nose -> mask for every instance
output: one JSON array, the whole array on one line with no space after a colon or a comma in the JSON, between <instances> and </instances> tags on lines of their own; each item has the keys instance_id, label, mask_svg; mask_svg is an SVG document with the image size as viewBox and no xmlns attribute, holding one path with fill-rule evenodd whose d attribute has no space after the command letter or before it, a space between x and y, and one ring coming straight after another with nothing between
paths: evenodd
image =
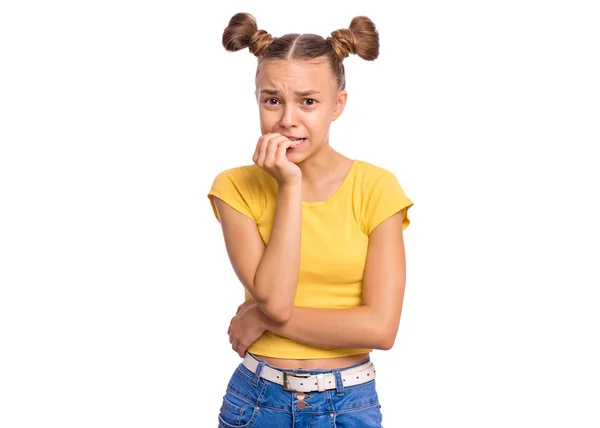
<instances>
[{"instance_id":1,"label":"nose","mask_svg":"<svg viewBox=\"0 0 600 428\"><path fill-rule=\"evenodd\" d=\"M289 128L293 127L297 125L297 113L296 106L292 104L287 104L284 108L280 123L281 127L285 128Z\"/></svg>"}]
</instances>

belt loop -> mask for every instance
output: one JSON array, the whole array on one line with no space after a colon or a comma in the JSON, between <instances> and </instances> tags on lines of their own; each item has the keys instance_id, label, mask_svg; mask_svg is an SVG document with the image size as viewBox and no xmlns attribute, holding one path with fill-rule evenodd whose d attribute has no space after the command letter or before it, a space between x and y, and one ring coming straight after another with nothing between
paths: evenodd
<instances>
[{"instance_id":1,"label":"belt loop","mask_svg":"<svg viewBox=\"0 0 600 428\"><path fill-rule=\"evenodd\" d=\"M266 363L265 361L259 360L259 362L258 367L257 367L253 377L252 384L254 387L258 387L258 384L260 379L260 375L263 368L263 367Z\"/></svg>"},{"instance_id":2,"label":"belt loop","mask_svg":"<svg viewBox=\"0 0 600 428\"><path fill-rule=\"evenodd\" d=\"M336 388L337 396L343 396L344 394L344 388L343 384L342 377L339 370L337 369L333 369L333 373L336 381Z\"/></svg>"},{"instance_id":3,"label":"belt loop","mask_svg":"<svg viewBox=\"0 0 600 428\"><path fill-rule=\"evenodd\" d=\"M317 381L317 387L319 392L322 392L326 390L324 380L324 374L321 373L316 375Z\"/></svg>"}]
</instances>

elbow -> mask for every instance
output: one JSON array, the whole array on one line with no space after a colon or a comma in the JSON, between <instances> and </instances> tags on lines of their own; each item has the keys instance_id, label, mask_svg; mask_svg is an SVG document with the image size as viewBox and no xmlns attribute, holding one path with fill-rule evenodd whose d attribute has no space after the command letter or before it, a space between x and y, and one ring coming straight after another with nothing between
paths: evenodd
<instances>
[{"instance_id":1,"label":"elbow","mask_svg":"<svg viewBox=\"0 0 600 428\"><path fill-rule=\"evenodd\" d=\"M385 350L389 350L393 348L395 341L395 335L391 335L387 334L388 335L382 335L382 336L378 341L377 346L375 346L376 349Z\"/></svg>"},{"instance_id":2,"label":"elbow","mask_svg":"<svg viewBox=\"0 0 600 428\"><path fill-rule=\"evenodd\" d=\"M255 301L264 314L270 319L278 323L285 323L291 319L294 301L294 294L287 296L283 293L273 289L274 287L265 286L257 287L257 279L255 275L254 282L252 289L253 291L252 295Z\"/></svg>"},{"instance_id":3,"label":"elbow","mask_svg":"<svg viewBox=\"0 0 600 428\"><path fill-rule=\"evenodd\" d=\"M392 310L387 311L381 308L369 308L372 310L370 320L374 328L371 330L377 333L372 336L373 343L372 349L389 350L393 348L399 328L400 320L400 314Z\"/></svg>"},{"instance_id":4,"label":"elbow","mask_svg":"<svg viewBox=\"0 0 600 428\"><path fill-rule=\"evenodd\" d=\"M285 323L289 321L291 317L292 311L291 306L289 309L284 307L280 307L276 308L270 308L266 310L265 314L271 319L276 322L281 324Z\"/></svg>"},{"instance_id":5,"label":"elbow","mask_svg":"<svg viewBox=\"0 0 600 428\"><path fill-rule=\"evenodd\" d=\"M391 327L387 328L381 328L378 335L376 335L376 342L374 348L381 350L389 350L393 348L396 338L398 329L395 327Z\"/></svg>"}]
</instances>

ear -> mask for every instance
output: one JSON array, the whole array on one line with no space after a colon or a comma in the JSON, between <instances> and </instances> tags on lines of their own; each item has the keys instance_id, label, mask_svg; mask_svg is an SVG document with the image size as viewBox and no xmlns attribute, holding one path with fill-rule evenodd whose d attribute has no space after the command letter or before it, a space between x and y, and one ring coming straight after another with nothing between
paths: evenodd
<instances>
[{"instance_id":1,"label":"ear","mask_svg":"<svg viewBox=\"0 0 600 428\"><path fill-rule=\"evenodd\" d=\"M342 113L344 109L347 99L347 90L343 90L338 92L335 102L332 117L332 121L335 121Z\"/></svg>"}]
</instances>

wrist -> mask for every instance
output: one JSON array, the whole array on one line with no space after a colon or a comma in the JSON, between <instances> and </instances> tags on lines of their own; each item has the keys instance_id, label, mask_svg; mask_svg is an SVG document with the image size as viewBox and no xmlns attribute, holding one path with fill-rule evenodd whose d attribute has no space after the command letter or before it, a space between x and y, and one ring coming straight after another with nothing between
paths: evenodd
<instances>
[{"instance_id":1,"label":"wrist","mask_svg":"<svg viewBox=\"0 0 600 428\"><path fill-rule=\"evenodd\" d=\"M302 184L302 180L301 175L300 177L292 179L288 179L284 181L278 181L278 188L280 192L283 191L290 192L301 191Z\"/></svg>"},{"instance_id":2,"label":"wrist","mask_svg":"<svg viewBox=\"0 0 600 428\"><path fill-rule=\"evenodd\" d=\"M301 182L295 183L297 182L289 182L283 183L278 185L278 201L282 201L284 200L289 201L302 200L302 193Z\"/></svg>"}]
</instances>

